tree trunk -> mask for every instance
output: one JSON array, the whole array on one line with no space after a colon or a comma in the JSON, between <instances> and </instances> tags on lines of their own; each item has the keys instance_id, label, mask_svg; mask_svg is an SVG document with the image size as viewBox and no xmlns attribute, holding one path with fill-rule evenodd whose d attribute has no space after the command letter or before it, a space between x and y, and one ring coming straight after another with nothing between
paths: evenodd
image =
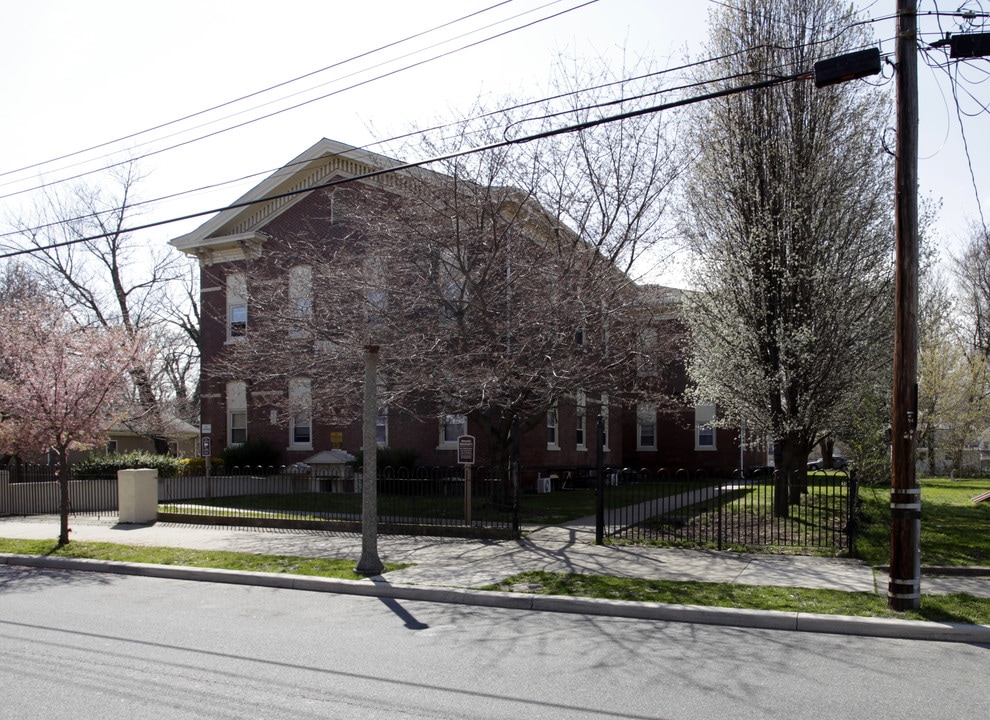
<instances>
[{"instance_id":1,"label":"tree trunk","mask_svg":"<svg viewBox=\"0 0 990 720\"><path fill-rule=\"evenodd\" d=\"M833 459L834 453L834 439L830 437L821 440L819 444L819 448L821 452L823 463L823 469L832 469L834 463Z\"/></svg>"},{"instance_id":2,"label":"tree trunk","mask_svg":"<svg viewBox=\"0 0 990 720\"><path fill-rule=\"evenodd\" d=\"M802 443L798 433L789 433L774 443L775 476L774 495L774 517L787 518L790 513L790 505L800 502L801 495L807 491L807 447Z\"/></svg>"},{"instance_id":3,"label":"tree trunk","mask_svg":"<svg viewBox=\"0 0 990 720\"><path fill-rule=\"evenodd\" d=\"M777 439L774 443L774 464L775 468L774 479L773 506L773 516L779 518L785 518L789 516L790 505L788 499L788 475L785 460L785 451L786 439Z\"/></svg>"},{"instance_id":4,"label":"tree trunk","mask_svg":"<svg viewBox=\"0 0 990 720\"><path fill-rule=\"evenodd\" d=\"M68 523L71 506L69 494L69 469L67 455L67 448L59 448L57 452L58 458L57 479L59 492L60 531L58 541L59 547L69 544L69 528Z\"/></svg>"},{"instance_id":5,"label":"tree trunk","mask_svg":"<svg viewBox=\"0 0 990 720\"><path fill-rule=\"evenodd\" d=\"M489 446L490 478L499 481L493 485L493 501L500 506L507 506L511 504L512 500L509 478L509 470L511 459L511 422L506 420L500 412L498 417L493 417L493 410L478 412L478 417L489 438Z\"/></svg>"}]
</instances>

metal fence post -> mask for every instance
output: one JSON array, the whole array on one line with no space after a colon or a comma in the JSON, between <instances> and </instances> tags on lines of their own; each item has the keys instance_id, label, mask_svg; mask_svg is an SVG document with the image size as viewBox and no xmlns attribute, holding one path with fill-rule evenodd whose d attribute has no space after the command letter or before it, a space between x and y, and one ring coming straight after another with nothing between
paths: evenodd
<instances>
[{"instance_id":1,"label":"metal fence post","mask_svg":"<svg viewBox=\"0 0 990 720\"><path fill-rule=\"evenodd\" d=\"M596 526L595 541L596 545L603 545L604 539L604 526L605 522L604 499L605 486L604 477L604 419L599 413L596 424L597 432L596 444L597 448L596 460L597 468L596 499Z\"/></svg>"}]
</instances>

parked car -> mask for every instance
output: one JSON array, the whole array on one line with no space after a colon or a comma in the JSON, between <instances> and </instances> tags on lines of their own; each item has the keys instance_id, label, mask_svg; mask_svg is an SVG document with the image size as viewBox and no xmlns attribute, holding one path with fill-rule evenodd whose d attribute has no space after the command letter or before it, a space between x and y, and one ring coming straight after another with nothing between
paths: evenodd
<instances>
[{"instance_id":1,"label":"parked car","mask_svg":"<svg viewBox=\"0 0 990 720\"><path fill-rule=\"evenodd\" d=\"M836 470L847 470L849 466L849 462L848 459L840 456L833 456L832 461L832 468ZM824 458L819 458L819 459L809 462L807 466L809 470L824 470Z\"/></svg>"}]
</instances>

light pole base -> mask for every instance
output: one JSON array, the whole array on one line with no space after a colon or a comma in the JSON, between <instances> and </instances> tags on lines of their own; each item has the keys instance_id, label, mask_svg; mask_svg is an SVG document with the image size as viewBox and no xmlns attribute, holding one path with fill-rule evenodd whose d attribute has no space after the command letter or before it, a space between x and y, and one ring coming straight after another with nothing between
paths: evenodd
<instances>
[{"instance_id":1,"label":"light pole base","mask_svg":"<svg viewBox=\"0 0 990 720\"><path fill-rule=\"evenodd\" d=\"M363 553L354 570L355 573L368 577L380 575L384 572L385 567L376 553L368 553Z\"/></svg>"}]
</instances>

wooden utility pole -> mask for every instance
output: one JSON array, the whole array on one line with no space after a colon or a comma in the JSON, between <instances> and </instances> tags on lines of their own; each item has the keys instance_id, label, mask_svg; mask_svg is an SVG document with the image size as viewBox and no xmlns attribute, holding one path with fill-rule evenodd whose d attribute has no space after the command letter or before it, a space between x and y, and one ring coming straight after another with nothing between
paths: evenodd
<instances>
[{"instance_id":1,"label":"wooden utility pole","mask_svg":"<svg viewBox=\"0 0 990 720\"><path fill-rule=\"evenodd\" d=\"M920 605L920 536L921 498L915 470L917 411L918 224L918 141L917 0L897 0L897 140L895 177L896 207L895 307L892 434L891 537L891 555L888 594L888 606L899 611L918 609Z\"/></svg>"}]
</instances>

